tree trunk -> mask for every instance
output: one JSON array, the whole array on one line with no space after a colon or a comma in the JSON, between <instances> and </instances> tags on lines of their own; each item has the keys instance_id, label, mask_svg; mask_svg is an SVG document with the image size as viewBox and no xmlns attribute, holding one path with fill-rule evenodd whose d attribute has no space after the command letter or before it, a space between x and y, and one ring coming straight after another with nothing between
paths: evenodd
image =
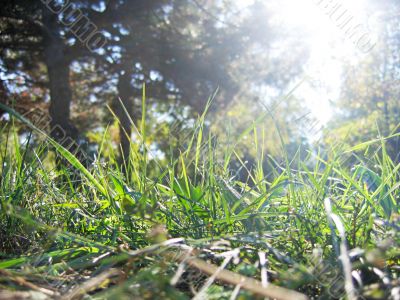
<instances>
[{"instance_id":1,"label":"tree trunk","mask_svg":"<svg viewBox=\"0 0 400 300\"><path fill-rule=\"evenodd\" d=\"M70 107L72 99L72 93L70 85L70 71L69 69L70 61L66 59L64 42L60 35L59 25L57 19L57 15L52 13L45 6L43 9L43 24L45 28L45 32L43 36L44 58L47 70L49 84L50 102L49 112L50 118L50 137L72 153L85 167L89 167L91 161L87 156L86 151L77 143L79 133L76 127L70 121ZM79 184L82 175L61 155L56 155L56 163L57 167L69 167L70 173L69 177L75 184Z\"/></svg>"},{"instance_id":2,"label":"tree trunk","mask_svg":"<svg viewBox=\"0 0 400 300\"><path fill-rule=\"evenodd\" d=\"M7 105L8 96L7 95L7 90L6 88L3 80L0 80L0 103ZM1 109L0 110L0 117L1 119L2 115L6 112Z\"/></svg>"},{"instance_id":3,"label":"tree trunk","mask_svg":"<svg viewBox=\"0 0 400 300\"><path fill-rule=\"evenodd\" d=\"M51 120L51 137L58 141L64 146L69 146L72 142L76 140L78 133L77 129L70 123L70 108L72 97L70 85L69 66L70 62L65 57L65 45L60 35L59 26L57 19L57 15L52 13L45 6L43 9L43 22L46 32L43 39L45 62L47 69L49 83L50 99L50 105L49 112Z\"/></svg>"},{"instance_id":4,"label":"tree trunk","mask_svg":"<svg viewBox=\"0 0 400 300\"><path fill-rule=\"evenodd\" d=\"M123 167L126 163L127 168L129 164L130 150L130 138L132 130L132 126L131 122L130 117L133 118L133 103L132 99L133 93L133 88L131 84L131 78L130 73L125 71L125 73L119 76L118 89L119 99L117 99L116 114L119 120L119 132L121 148L121 153L120 162ZM129 117L127 114L128 111Z\"/></svg>"}]
</instances>

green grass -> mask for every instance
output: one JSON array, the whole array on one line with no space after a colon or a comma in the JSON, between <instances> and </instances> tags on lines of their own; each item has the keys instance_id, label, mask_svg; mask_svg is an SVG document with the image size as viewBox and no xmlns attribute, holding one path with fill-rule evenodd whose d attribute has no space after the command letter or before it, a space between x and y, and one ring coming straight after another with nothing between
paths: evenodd
<instances>
[{"instance_id":1,"label":"green grass","mask_svg":"<svg viewBox=\"0 0 400 300\"><path fill-rule=\"evenodd\" d=\"M256 280L283 287L282 299L291 299L290 290L296 290L314 299L354 298L359 295L367 299L387 299L399 291L399 233L400 165L393 164L385 149L385 137L347 149L337 146L327 152L310 152L307 160L285 156L282 165L266 155L258 141L264 137L262 123L257 121L234 139L230 146L220 147L216 136L205 127L206 111L195 124L186 146L163 160L155 158L148 147L145 114L141 120L139 134L141 140L132 142L132 156L125 159L128 176L123 175L113 152L105 157L102 148L108 141L104 138L97 158L88 169L72 154L12 110L13 119L0 129L1 172L0 191L0 291L30 291L53 298L63 294L68 299L77 299L86 294L95 299L189 299L197 294L198 299L254 299L255 295L251 288L232 285L219 277L223 273L209 274L188 262L182 263L181 255L188 255L188 250L208 266L215 265ZM259 155L245 182L237 181L230 166L233 161L247 168L235 148L244 136L251 136ZM22 123L31 129L36 143L20 144L17 133ZM57 168L52 167L50 148L64 158L65 166ZM271 174L264 169L266 159L275 167ZM142 111L146 111L145 94Z\"/></svg>"}]
</instances>

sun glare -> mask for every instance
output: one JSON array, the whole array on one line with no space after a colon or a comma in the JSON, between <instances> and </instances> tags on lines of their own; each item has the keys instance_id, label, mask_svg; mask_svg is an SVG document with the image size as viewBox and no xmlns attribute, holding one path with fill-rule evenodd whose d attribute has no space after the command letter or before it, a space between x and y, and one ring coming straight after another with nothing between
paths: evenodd
<instances>
[{"instance_id":1,"label":"sun glare","mask_svg":"<svg viewBox=\"0 0 400 300\"><path fill-rule=\"evenodd\" d=\"M350 1L336 0L282 0L278 1L266 1L265 3L273 12L273 23L287 28L289 32L306 44L309 50L309 59L304 69L306 81L295 92L296 96L304 100L311 113L318 119L321 124L326 124L332 116L333 111L332 104L338 97L340 93L341 78L344 62L355 63L373 47L373 41L377 34L368 27L368 16L366 0L354 0ZM243 7L254 2L250 0L237 0L238 6Z\"/></svg>"},{"instance_id":2,"label":"sun glare","mask_svg":"<svg viewBox=\"0 0 400 300\"><path fill-rule=\"evenodd\" d=\"M360 48L360 40L364 34L369 39L367 27L363 28L363 23L365 19L365 9L363 0L357 0L342 2L335 2L309 0L305 1L287 0L287 4L281 8L281 15L287 22L289 27L296 28L302 34L310 50L310 55L308 63L305 68L305 72L307 79L305 84L299 88L298 92L306 102L311 112L319 121L323 125L331 119L333 112L333 103L340 96L341 78L344 65L344 61L355 63L363 52ZM362 33L354 33L356 28ZM327 2L331 3L328 8Z\"/></svg>"},{"instance_id":3,"label":"sun glare","mask_svg":"<svg viewBox=\"0 0 400 300\"><path fill-rule=\"evenodd\" d=\"M283 0L276 8L276 14L282 23L297 34L301 35L309 48L310 54L308 62L305 68L305 81L295 92L297 96L303 98L312 114L318 119L322 126L331 119L333 112L333 103L339 96L344 61L354 63L364 54L360 46L362 35L372 39L372 33L368 32L366 20L365 0L340 1L308 0L303 1L293 0ZM357 29L360 33L355 33Z\"/></svg>"}]
</instances>

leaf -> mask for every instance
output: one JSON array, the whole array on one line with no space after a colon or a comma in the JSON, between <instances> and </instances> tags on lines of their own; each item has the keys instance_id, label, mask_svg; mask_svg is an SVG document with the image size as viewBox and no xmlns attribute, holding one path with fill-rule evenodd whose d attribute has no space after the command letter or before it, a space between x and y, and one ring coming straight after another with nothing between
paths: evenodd
<instances>
[{"instance_id":1,"label":"leaf","mask_svg":"<svg viewBox=\"0 0 400 300\"><path fill-rule=\"evenodd\" d=\"M13 259L0 261L0 269L4 269L16 266L21 264L27 261L27 258L23 257L19 258L17 258Z\"/></svg>"},{"instance_id":2,"label":"leaf","mask_svg":"<svg viewBox=\"0 0 400 300\"><path fill-rule=\"evenodd\" d=\"M381 177L373 171L366 167L361 165L354 168L354 175L365 184L367 189L370 191L377 191L381 187L381 191L379 199L379 204L383 209L386 216L390 217L392 213L396 208L390 196L390 193L386 193L389 191L389 187L386 185Z\"/></svg>"}]
</instances>

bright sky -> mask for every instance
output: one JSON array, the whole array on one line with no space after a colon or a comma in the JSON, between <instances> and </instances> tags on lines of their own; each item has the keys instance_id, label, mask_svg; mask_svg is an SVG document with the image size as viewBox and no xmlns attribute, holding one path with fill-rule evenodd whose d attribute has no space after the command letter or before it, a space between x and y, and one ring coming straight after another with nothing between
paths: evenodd
<instances>
[{"instance_id":1,"label":"bright sky","mask_svg":"<svg viewBox=\"0 0 400 300\"><path fill-rule=\"evenodd\" d=\"M297 97L304 98L310 111L323 125L332 117L332 104L339 97L341 76L344 60L356 65L358 60L368 54L366 50L375 43L378 34L377 29L369 24L370 16L367 9L366 0L353 0L349 1L339 0L282 0L278 1L266 1L276 13L277 21L286 25L295 35L299 35L308 46L310 50L310 58L305 68L305 73L310 79L300 86L294 93ZM254 0L236 0L239 6L244 7L251 4ZM352 38L350 33L345 34L348 29L357 30Z\"/></svg>"}]
</instances>

